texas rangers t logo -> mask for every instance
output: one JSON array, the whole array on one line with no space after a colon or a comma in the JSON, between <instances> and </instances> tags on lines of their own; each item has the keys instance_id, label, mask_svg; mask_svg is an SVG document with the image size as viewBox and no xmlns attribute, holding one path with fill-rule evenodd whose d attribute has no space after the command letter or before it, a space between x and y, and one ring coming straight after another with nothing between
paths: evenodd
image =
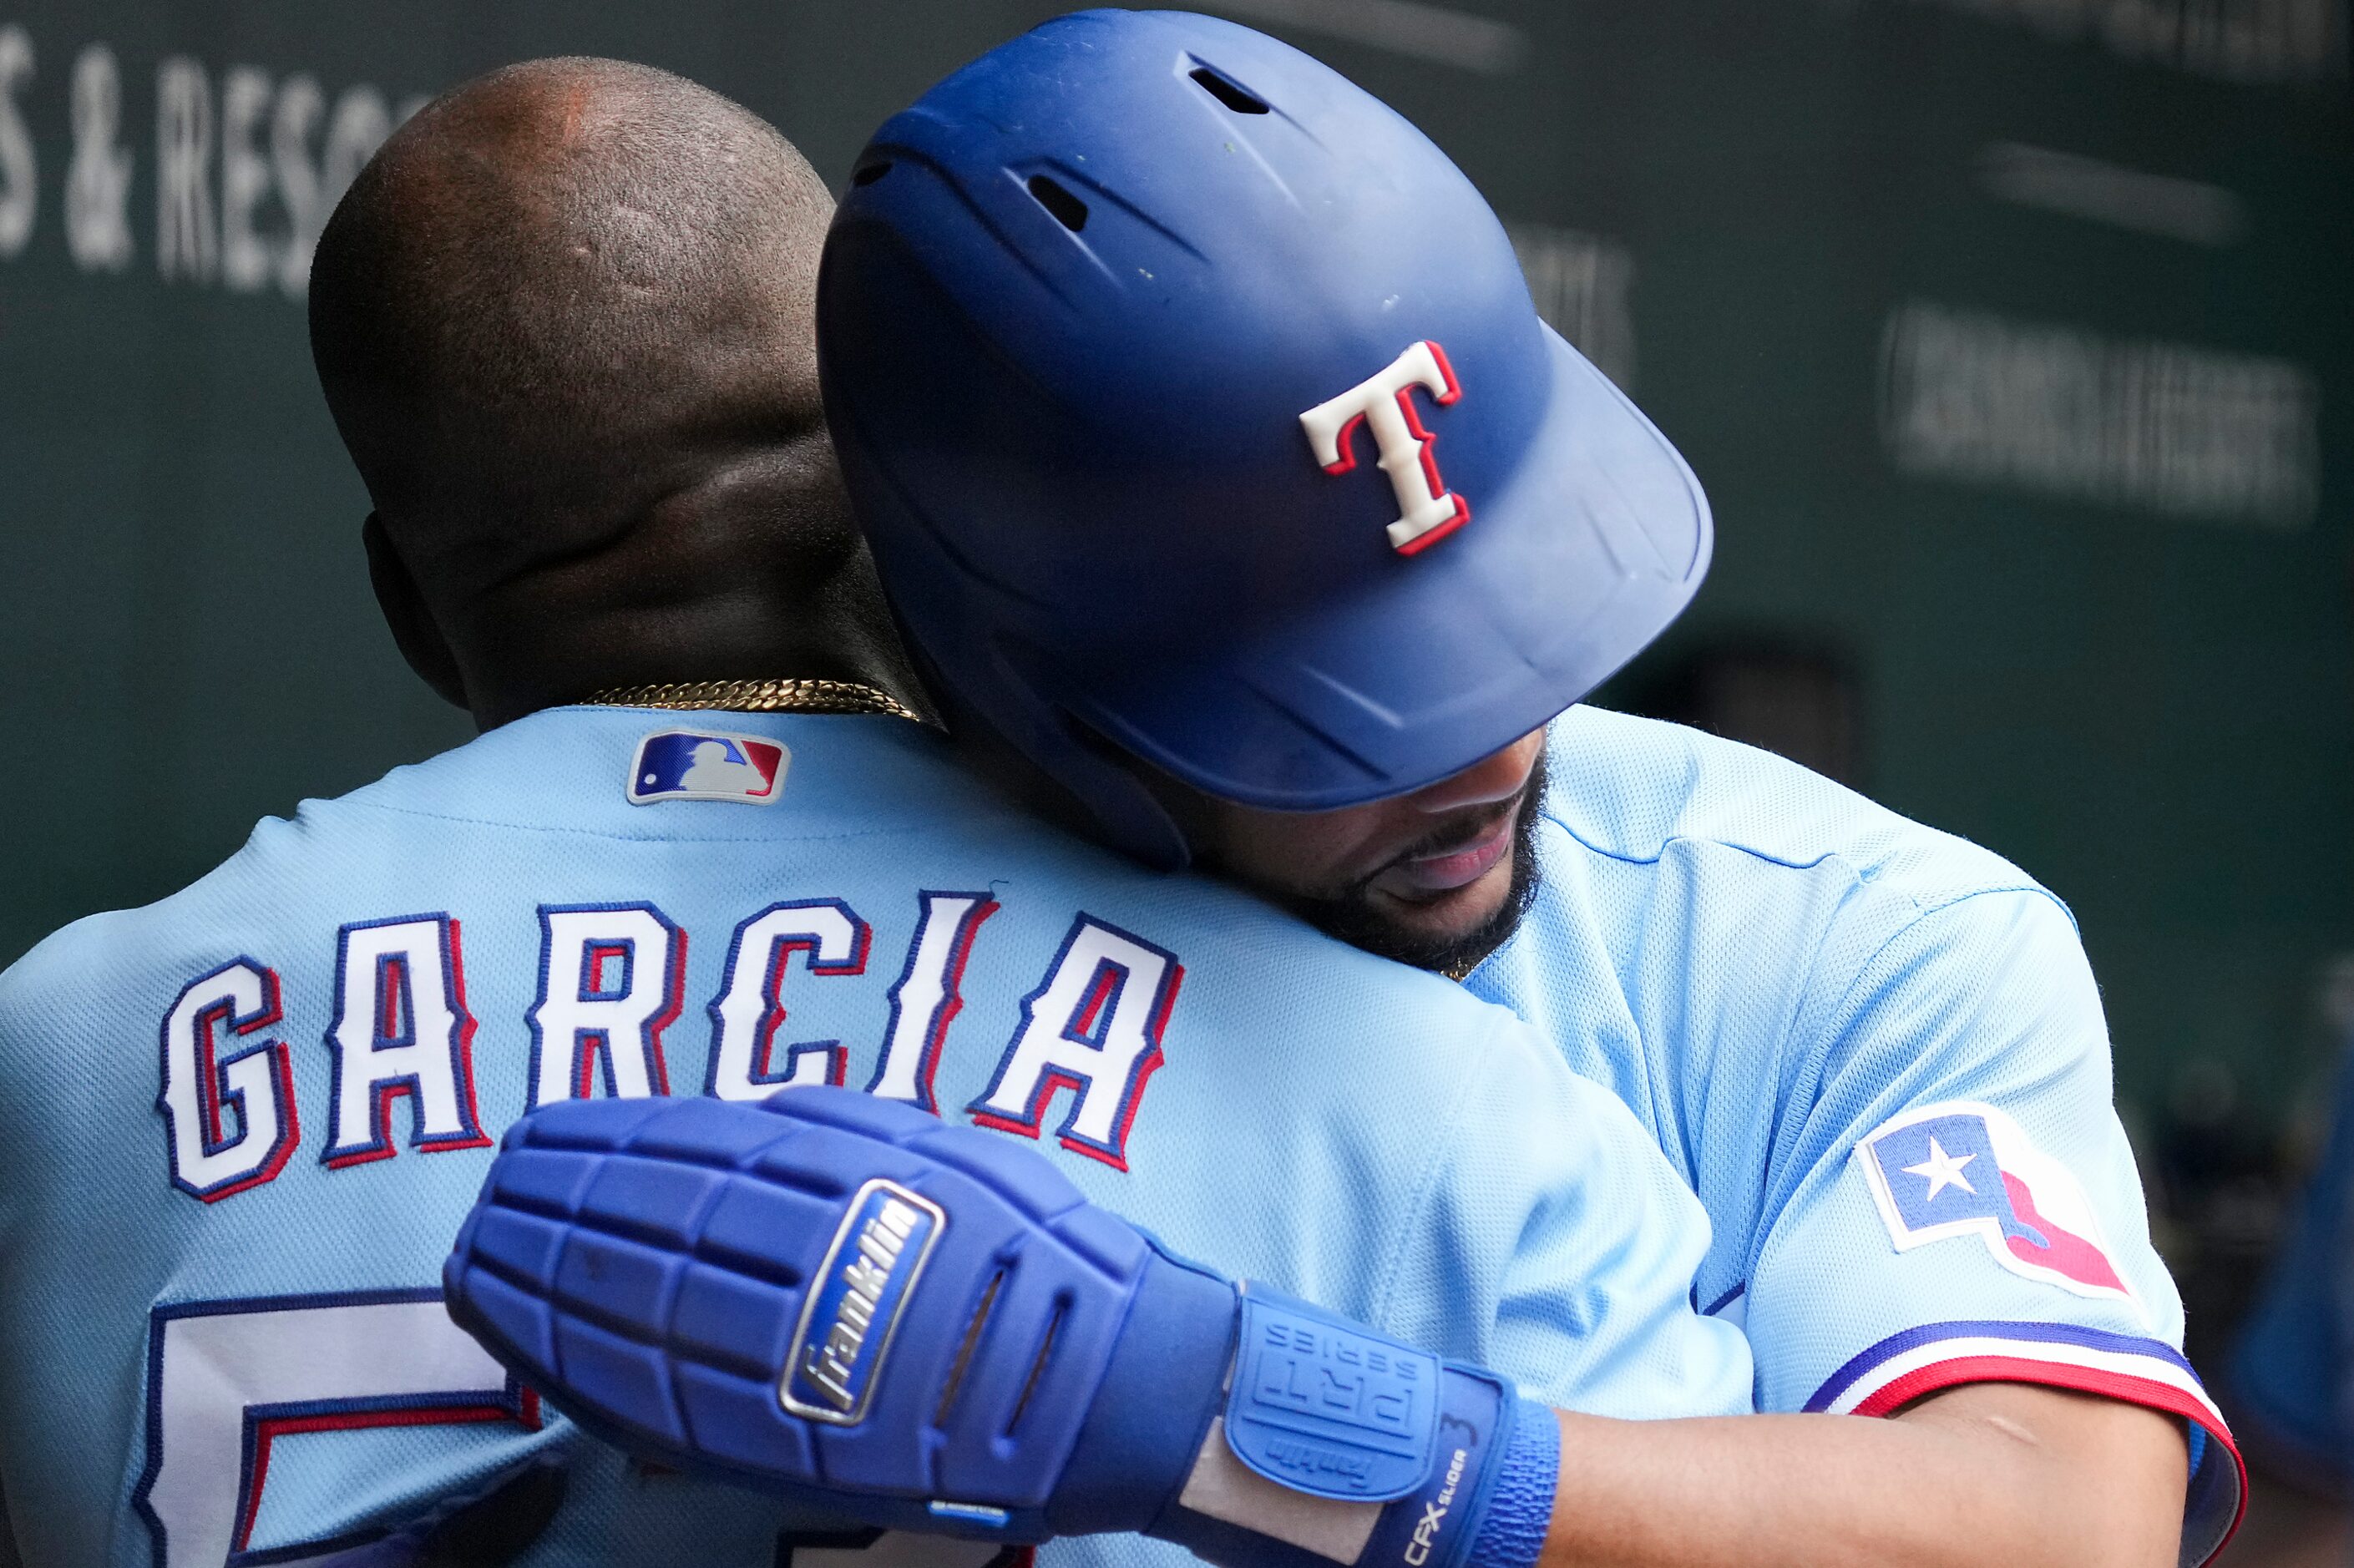
<instances>
[{"instance_id":1,"label":"texas rangers t logo","mask_svg":"<svg viewBox=\"0 0 2354 1568\"><path fill-rule=\"evenodd\" d=\"M2103 1247L2093 1209L2071 1172L2036 1148L2014 1120L1989 1105L1955 1102L1907 1110L1877 1128L1856 1147L1855 1157L1898 1251L1955 1236L1977 1235L1998 1264L2013 1274L2058 1286L2081 1296L2134 1299Z\"/></svg>"},{"instance_id":2,"label":"texas rangers t logo","mask_svg":"<svg viewBox=\"0 0 2354 1568\"><path fill-rule=\"evenodd\" d=\"M1433 340L1414 343L1380 373L1299 416L1317 461L1331 474L1349 473L1356 464L1351 439L1360 420L1368 425L1379 452L1377 464L1392 482L1402 515L1387 526L1389 542L1402 555L1416 555L1469 521L1469 503L1446 489L1431 450L1435 438L1423 425L1413 401L1414 387L1424 387L1440 406L1457 403L1461 391L1443 349Z\"/></svg>"}]
</instances>

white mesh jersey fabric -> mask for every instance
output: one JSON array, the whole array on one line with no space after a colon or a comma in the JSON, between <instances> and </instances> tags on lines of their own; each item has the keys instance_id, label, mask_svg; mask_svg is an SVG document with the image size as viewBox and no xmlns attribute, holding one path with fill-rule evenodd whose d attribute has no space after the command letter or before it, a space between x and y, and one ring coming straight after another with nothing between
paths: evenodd
<instances>
[{"instance_id":1,"label":"white mesh jersey fabric","mask_svg":"<svg viewBox=\"0 0 2354 1568\"><path fill-rule=\"evenodd\" d=\"M1198 879L1160 877L1074 842L1008 809L949 765L935 737L894 719L569 709L537 715L351 795L262 823L235 858L171 899L75 924L0 976L0 1489L29 1568L176 1568L301 1559L573 1434L446 1329L438 1270L500 1134L538 1092L763 1093L785 1077L882 1082L885 1044L912 1053L893 1081L949 1116L1030 1139L1087 1192L1190 1254L1517 1377L1533 1396L1609 1414L1673 1414L1746 1409L1753 1376L1741 1333L1688 1303L1706 1231L1699 1207L1632 1116L1520 1021L1439 980L1341 948L1260 904ZM525 1564L775 1564L782 1530L815 1553L859 1544L752 1493L629 1471L615 1454L587 1444L560 1522ZM642 738L662 729L754 736L789 751L776 802L625 800ZM1154 1553L1143 1543L1073 1542L1048 1551L1074 1566Z\"/></svg>"},{"instance_id":2,"label":"white mesh jersey fabric","mask_svg":"<svg viewBox=\"0 0 2354 1568\"><path fill-rule=\"evenodd\" d=\"M1704 1202L1712 1228L1695 1302L1745 1327L1756 1359L1758 1408L1884 1413L1938 1387L1983 1380L2040 1382L2140 1402L2184 1418L2197 1461L2185 1524L2185 1563L2212 1555L2236 1519L2243 1484L2226 1427L2182 1357L2179 1297L2150 1243L2139 1178L2112 1102L2109 1042L2096 988L2071 916L2057 899L1998 855L1903 819L1780 758L1680 726L1579 707L1552 726L1537 901L1524 927L1470 977L1469 990L1512 1008L1632 1109Z\"/></svg>"}]
</instances>

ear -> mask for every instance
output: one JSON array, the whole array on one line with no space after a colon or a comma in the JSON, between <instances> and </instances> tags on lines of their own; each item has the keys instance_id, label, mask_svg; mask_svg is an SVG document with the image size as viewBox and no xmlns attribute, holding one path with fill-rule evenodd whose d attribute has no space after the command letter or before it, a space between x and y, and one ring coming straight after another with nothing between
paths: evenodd
<instances>
[{"instance_id":1,"label":"ear","mask_svg":"<svg viewBox=\"0 0 2354 1568\"><path fill-rule=\"evenodd\" d=\"M406 662L436 694L458 707L471 708L458 661L433 618L413 575L397 550L378 514L371 513L363 524L363 537L373 590L398 648Z\"/></svg>"}]
</instances>

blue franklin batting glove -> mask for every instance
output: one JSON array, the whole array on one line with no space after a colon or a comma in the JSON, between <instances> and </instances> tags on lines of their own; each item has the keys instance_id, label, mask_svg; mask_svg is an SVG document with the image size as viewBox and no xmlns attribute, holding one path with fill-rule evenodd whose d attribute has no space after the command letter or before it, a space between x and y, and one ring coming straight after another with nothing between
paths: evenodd
<instances>
[{"instance_id":1,"label":"blue franklin batting glove","mask_svg":"<svg viewBox=\"0 0 2354 1568\"><path fill-rule=\"evenodd\" d=\"M1231 1567L1531 1568L1549 1523L1559 1450L1555 1421L1494 1373L1454 1365L1303 1303L1173 1258L1129 1223L1092 1204L1034 1151L853 1090L801 1086L751 1106L708 1099L581 1100L542 1107L512 1128L443 1274L454 1319L585 1428L645 1457L756 1485L869 1525L1018 1542L1105 1531L1142 1531Z\"/></svg>"}]
</instances>

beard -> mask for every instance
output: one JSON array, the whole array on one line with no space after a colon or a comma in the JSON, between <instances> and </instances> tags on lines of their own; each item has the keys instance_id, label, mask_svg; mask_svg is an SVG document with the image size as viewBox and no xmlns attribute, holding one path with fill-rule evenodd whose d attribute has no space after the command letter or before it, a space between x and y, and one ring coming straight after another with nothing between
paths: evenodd
<instances>
[{"instance_id":1,"label":"beard","mask_svg":"<svg viewBox=\"0 0 2354 1568\"><path fill-rule=\"evenodd\" d=\"M1331 937L1382 957L1460 980L1514 933L1532 904L1540 883L1535 845L1546 779L1545 755L1541 749L1525 788L1512 808L1516 812L1510 886L1503 901L1492 915L1474 927L1458 934L1435 933L1405 924L1378 906L1371 885L1385 866L1333 895L1293 895L1282 900L1290 910ZM1410 848L1392 862L1440 852L1469 841L1486 830L1492 818L1469 832L1454 830Z\"/></svg>"}]
</instances>

